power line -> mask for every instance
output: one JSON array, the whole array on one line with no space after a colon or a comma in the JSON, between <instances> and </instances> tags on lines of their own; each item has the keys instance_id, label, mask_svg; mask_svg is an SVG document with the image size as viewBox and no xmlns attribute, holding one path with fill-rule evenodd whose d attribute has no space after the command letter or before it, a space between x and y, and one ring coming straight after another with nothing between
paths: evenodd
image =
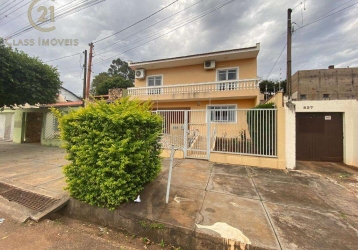
<instances>
[{"instance_id":1,"label":"power line","mask_svg":"<svg viewBox=\"0 0 358 250\"><path fill-rule=\"evenodd\" d=\"M12 0L6 0L8 1L5 0L4 3L0 4L0 7L10 1Z\"/></svg>"},{"instance_id":2,"label":"power line","mask_svg":"<svg viewBox=\"0 0 358 250\"><path fill-rule=\"evenodd\" d=\"M285 49L287 45L286 43L282 50L275 62L271 70L266 78L267 79L269 79L270 76L278 61L283 53L283 52Z\"/></svg>"},{"instance_id":3,"label":"power line","mask_svg":"<svg viewBox=\"0 0 358 250\"><path fill-rule=\"evenodd\" d=\"M357 4L358 2L357 2L346 7L335 12L331 13L333 11L347 4L348 3L353 1L354 0L350 0L344 3L345 4L340 5L337 7L326 13L315 20L311 22L296 29L295 31L296 33L296 31L308 26L324 19L335 14L340 12L353 6ZM287 45L287 43L282 50L280 54L270 72L267 77L267 79L268 79L276 65L282 54ZM286 32L283 34L287 34L287 32ZM296 5L295 9L297 7ZM329 14L330 13L332 14Z\"/></svg>"},{"instance_id":4,"label":"power line","mask_svg":"<svg viewBox=\"0 0 358 250\"><path fill-rule=\"evenodd\" d=\"M1 27L14 20L23 15L28 13L27 9L26 11L21 14L20 14L17 16L9 20L1 25L0 26ZM50 1L51 0L46 0L46 1L41 4L44 4Z\"/></svg>"},{"instance_id":5,"label":"power line","mask_svg":"<svg viewBox=\"0 0 358 250\"><path fill-rule=\"evenodd\" d=\"M10 5L16 2L16 0L14 0L14 1L8 4L1 9L4 9ZM0 15L6 12L7 11L9 10L5 10L5 12L0 13ZM12 8L11 6L10 10Z\"/></svg>"},{"instance_id":6,"label":"power line","mask_svg":"<svg viewBox=\"0 0 358 250\"><path fill-rule=\"evenodd\" d=\"M174 14L167 17L145 28L131 35L126 37L121 40L119 40L105 47L98 50L99 51L103 50L116 44L120 43L121 41L133 36L137 34L141 33L146 30L168 19L176 15L177 15L182 12L198 4L205 0L201 0L187 7L182 10L175 13Z\"/></svg>"},{"instance_id":7,"label":"power line","mask_svg":"<svg viewBox=\"0 0 358 250\"><path fill-rule=\"evenodd\" d=\"M351 7L357 4L358 4L358 2L354 3L344 8L332 13L327 15L327 13L329 13L333 11L328 12L324 15L313 21L296 29L296 31L303 28L315 23L324 19L328 17L338 13ZM342 5L336 8L334 9L336 9L342 6ZM344 5L347 3L343 4Z\"/></svg>"},{"instance_id":8,"label":"power line","mask_svg":"<svg viewBox=\"0 0 358 250\"><path fill-rule=\"evenodd\" d=\"M72 11L72 10L77 8L75 7L82 7L79 5L87 4L89 3L84 3L89 0L87 0L81 1L83 2L73 4L74 1L65 4L60 7L59 7L58 11L62 9L64 9L64 11L60 13L55 16L57 19L62 15L67 13L66 10L68 10L68 12ZM28 25L21 28L17 30L6 36L8 38L17 36L26 32L27 31L31 30L34 28L32 25ZM45 20L47 21L40 22L39 25L44 24L50 22L50 20ZM69 5L74 4L71 6Z\"/></svg>"},{"instance_id":9,"label":"power line","mask_svg":"<svg viewBox=\"0 0 358 250\"><path fill-rule=\"evenodd\" d=\"M111 37L132 27L144 21L165 9L169 7L175 3L179 1L180 0L175 0L175 1L164 7L148 16L142 19L127 27L119 31L114 33L115 34L110 35L99 40L93 42L93 43L97 43L109 38L110 37Z\"/></svg>"},{"instance_id":10,"label":"power line","mask_svg":"<svg viewBox=\"0 0 358 250\"><path fill-rule=\"evenodd\" d=\"M150 26L149 26L146 28L129 36L123 39L126 39L135 35L159 23L184 11L189 8L198 4L205 0L201 0L197 2L174 14ZM77 55L78 53L75 54L58 58L50 60L51 61L46 61L45 63L54 61L73 56ZM108 47L113 46L113 45L118 43L118 40L117 42L101 49L97 50L97 52L102 50ZM103 53L101 54L96 54L96 56L100 56L101 55L105 53Z\"/></svg>"},{"instance_id":11,"label":"power line","mask_svg":"<svg viewBox=\"0 0 358 250\"><path fill-rule=\"evenodd\" d=\"M215 9L225 4L231 2L232 2L232 0L228 0L228 1L214 6L207 9L197 14L186 18L164 28L163 30L169 29L176 26L176 25L180 25L188 21L188 23L194 19L202 17L206 14L210 13L211 10L217 10ZM129 46L134 43L139 43L137 42L143 41L158 34L160 34L161 31L157 31L150 34L149 34L143 38L138 39L133 41L131 41L131 44L123 45L118 46L114 48L113 49L125 47ZM141 31L140 31L125 38L123 39L126 39L135 35L136 34L140 33ZM104 52L99 55L105 54L111 52L111 49L110 51ZM150 27L150 26L146 28L142 30L142 31L147 29Z\"/></svg>"},{"instance_id":12,"label":"power line","mask_svg":"<svg viewBox=\"0 0 358 250\"><path fill-rule=\"evenodd\" d=\"M9 13L3 17L1 18L0 19L1 20L5 18L11 14L17 11L18 10L31 2L33 1L31 0L22 5L18 8Z\"/></svg>"},{"instance_id":13,"label":"power line","mask_svg":"<svg viewBox=\"0 0 358 250\"><path fill-rule=\"evenodd\" d=\"M77 55L82 54L80 53L75 53L77 54L73 54L71 55L65 56L58 58L43 62L46 63L59 60L66 58L67 58Z\"/></svg>"},{"instance_id":14,"label":"power line","mask_svg":"<svg viewBox=\"0 0 358 250\"><path fill-rule=\"evenodd\" d=\"M101 61L94 63L93 64L93 65L101 63L110 59L116 57L134 49L135 49L148 43L158 39L161 37L166 35L182 27L199 19L227 5L235 1L236 0L231 0L223 4L219 7L206 14L199 17L178 27L157 37L148 41L133 48L127 50L121 53L107 58Z\"/></svg>"},{"instance_id":15,"label":"power line","mask_svg":"<svg viewBox=\"0 0 358 250\"><path fill-rule=\"evenodd\" d=\"M75 3L74 5L70 6L66 6L72 3L68 3L60 7L60 9L64 8L64 10L60 13L55 16L56 19L58 19L71 15L80 11L87 8L105 1L106 0L86 0L79 3ZM28 25L6 36L7 39L10 38L18 36L24 33L33 29L34 28L32 25ZM50 20L45 20L47 21L41 22L38 24L41 25L50 22Z\"/></svg>"}]
</instances>

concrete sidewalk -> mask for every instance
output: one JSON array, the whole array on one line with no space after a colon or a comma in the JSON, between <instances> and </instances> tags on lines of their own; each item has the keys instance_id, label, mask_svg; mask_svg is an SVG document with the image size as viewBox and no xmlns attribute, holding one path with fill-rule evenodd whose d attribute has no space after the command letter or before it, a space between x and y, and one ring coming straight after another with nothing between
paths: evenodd
<instances>
[{"instance_id":1,"label":"concrete sidewalk","mask_svg":"<svg viewBox=\"0 0 358 250\"><path fill-rule=\"evenodd\" d=\"M125 229L134 234L150 237L151 240L163 240L188 249L220 249L226 244L220 236L231 232L241 242L251 242L251 249L356 249L358 242L358 171L339 164L325 163L299 162L297 170L286 173L280 171L241 166L214 164L206 161L185 159L175 161L169 204L164 203L168 174L169 159L164 159L162 172L158 178L147 186L141 194L142 203L125 203L114 211L92 207L84 203L73 200L61 211L66 215L106 226ZM24 184L55 193L63 193L64 181L60 166L66 163L63 149L42 147L38 145L21 145L0 142L0 173L1 179L11 180L20 185ZM230 249L228 241L226 248Z\"/></svg>"}]
</instances>

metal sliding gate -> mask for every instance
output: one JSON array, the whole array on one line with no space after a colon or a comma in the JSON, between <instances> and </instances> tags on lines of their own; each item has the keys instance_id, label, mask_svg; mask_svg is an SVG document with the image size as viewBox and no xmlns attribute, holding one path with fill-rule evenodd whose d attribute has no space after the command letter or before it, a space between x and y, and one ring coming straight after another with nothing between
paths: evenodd
<instances>
[{"instance_id":1,"label":"metal sliding gate","mask_svg":"<svg viewBox=\"0 0 358 250\"><path fill-rule=\"evenodd\" d=\"M182 150L185 158L210 159L210 152L239 154L272 157L277 157L277 109L217 109L216 108L205 110L159 110L153 112L162 116L163 120L163 127L162 144L163 148L170 149L172 145Z\"/></svg>"}]
</instances>

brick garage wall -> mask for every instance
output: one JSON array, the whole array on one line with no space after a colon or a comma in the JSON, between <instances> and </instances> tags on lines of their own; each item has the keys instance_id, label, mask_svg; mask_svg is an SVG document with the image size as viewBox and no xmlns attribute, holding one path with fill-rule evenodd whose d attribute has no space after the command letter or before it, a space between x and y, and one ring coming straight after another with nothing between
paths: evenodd
<instances>
[{"instance_id":1,"label":"brick garage wall","mask_svg":"<svg viewBox=\"0 0 358 250\"><path fill-rule=\"evenodd\" d=\"M306 95L307 100L323 100L323 94L329 94L330 99L358 99L358 68L338 68L336 69L330 69L308 70L299 71L295 73L292 77L292 93L297 92L297 100L300 100L300 95Z\"/></svg>"}]
</instances>

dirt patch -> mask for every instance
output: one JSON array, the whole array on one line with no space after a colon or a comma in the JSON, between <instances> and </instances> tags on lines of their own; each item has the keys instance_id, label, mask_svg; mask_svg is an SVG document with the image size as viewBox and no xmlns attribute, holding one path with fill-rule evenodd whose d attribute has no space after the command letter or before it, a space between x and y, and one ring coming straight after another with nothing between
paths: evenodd
<instances>
[{"instance_id":1,"label":"dirt patch","mask_svg":"<svg viewBox=\"0 0 358 250\"><path fill-rule=\"evenodd\" d=\"M31 221L21 224L11 220L0 213L0 218L6 218L0 225L0 244L2 249L24 249L28 250L49 249L119 249L123 250L142 249L149 249L153 250L166 249L178 249L165 242L154 243L150 239L137 237L126 233L110 229L97 225L68 218L64 216L56 214L47 219L42 220L38 223Z\"/></svg>"}]
</instances>

